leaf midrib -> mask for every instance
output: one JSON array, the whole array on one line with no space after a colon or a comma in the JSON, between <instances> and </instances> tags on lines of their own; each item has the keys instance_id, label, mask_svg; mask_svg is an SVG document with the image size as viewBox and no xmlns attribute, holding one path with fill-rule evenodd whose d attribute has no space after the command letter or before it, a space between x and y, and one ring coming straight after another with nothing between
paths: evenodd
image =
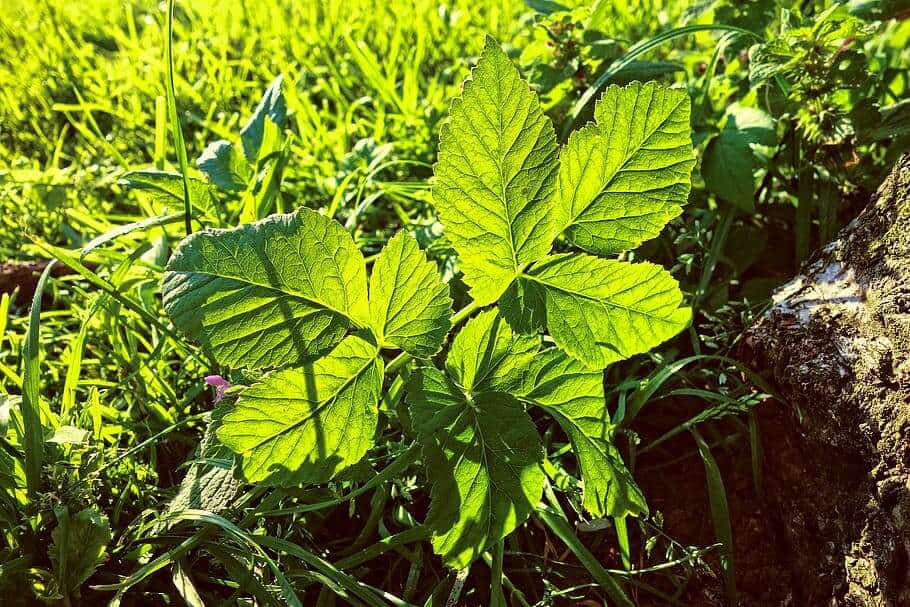
<instances>
[{"instance_id":1,"label":"leaf midrib","mask_svg":"<svg viewBox=\"0 0 910 607\"><path fill-rule=\"evenodd\" d=\"M281 295L292 297L303 301L313 306L322 308L345 318L355 327L359 329L364 327L348 313L338 309L326 303L304 295L296 291L287 290L271 285L264 284L241 277L224 275L206 271L198 270L171 270L167 273L189 275L193 275L209 277L214 279L229 280L259 288Z\"/></svg>"},{"instance_id":2,"label":"leaf midrib","mask_svg":"<svg viewBox=\"0 0 910 607\"><path fill-rule=\"evenodd\" d=\"M608 189L612 184L618 175L624 171L635 155L639 153L648 141L668 122L670 118L687 99L682 96L678 102L655 128L643 138L641 142L634 150L629 152L623 162L605 181L598 191L584 207L577 213L572 212L573 218L562 228L565 230L576 222L578 218L585 214ZM604 140L608 139L601 130L601 125L597 123L596 127L597 131L596 136ZM649 104L653 101L653 95ZM585 165L590 162L590 158Z\"/></svg>"}]
</instances>

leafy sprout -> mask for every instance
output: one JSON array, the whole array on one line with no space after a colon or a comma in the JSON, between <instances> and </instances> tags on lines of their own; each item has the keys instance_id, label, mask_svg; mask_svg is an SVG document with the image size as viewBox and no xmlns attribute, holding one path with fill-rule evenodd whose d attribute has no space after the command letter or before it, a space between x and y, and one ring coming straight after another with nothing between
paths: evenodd
<instances>
[{"instance_id":1,"label":"leafy sprout","mask_svg":"<svg viewBox=\"0 0 910 607\"><path fill-rule=\"evenodd\" d=\"M614 427L605 406L601 369L615 362L649 350L684 329L691 319L676 281L658 265L606 259L656 236L686 201L693 161L689 131L689 102L686 92L652 83L609 88L595 106L595 122L574 133L562 150L536 96L496 41L488 37L482 55L442 128L432 199L474 301L453 320L449 289L411 235L402 232L391 238L374 262L369 278L364 258L345 229L335 221L307 208L228 230L204 230L185 238L168 262L162 284L165 308L175 325L195 339L222 366L270 371L229 404L215 434L236 455L238 471L247 482L286 486L329 481L358 462L373 445L385 375L403 374L408 358L417 360L406 386L409 413L432 485L432 504L427 520L434 549L451 568L463 569L523 522L540 500L544 487L542 442L527 409L535 406L553 417L570 437L584 480L584 507L595 516L623 517L647 512L646 503L613 443ZM452 338L440 370L433 357L444 347L450 327L482 307ZM404 358L385 366L383 353L399 350Z\"/></svg>"}]
</instances>

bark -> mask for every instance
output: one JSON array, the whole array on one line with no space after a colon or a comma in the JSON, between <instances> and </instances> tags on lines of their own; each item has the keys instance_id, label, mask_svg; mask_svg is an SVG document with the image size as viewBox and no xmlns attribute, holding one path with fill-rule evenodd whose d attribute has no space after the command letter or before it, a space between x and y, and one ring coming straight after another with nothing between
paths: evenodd
<instances>
[{"instance_id":1,"label":"bark","mask_svg":"<svg viewBox=\"0 0 910 607\"><path fill-rule=\"evenodd\" d=\"M910 155L905 155L862 213L842 231L837 240L815 254L799 276L775 292L773 306L748 333L746 355L777 387L786 405L761 412L766 474L765 510L785 546L781 557L790 567L793 605L910 606L908 559L910 552Z\"/></svg>"}]
</instances>

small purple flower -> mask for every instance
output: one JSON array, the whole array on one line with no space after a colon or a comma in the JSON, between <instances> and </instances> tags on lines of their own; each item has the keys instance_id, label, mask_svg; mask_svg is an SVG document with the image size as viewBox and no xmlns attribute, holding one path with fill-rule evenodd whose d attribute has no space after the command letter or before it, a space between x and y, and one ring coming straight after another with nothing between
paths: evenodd
<instances>
[{"instance_id":1,"label":"small purple flower","mask_svg":"<svg viewBox=\"0 0 910 607\"><path fill-rule=\"evenodd\" d=\"M204 378L204 382L208 385L216 387L215 396L215 403L218 403L224 397L225 393L232 385L220 375L209 375Z\"/></svg>"}]
</instances>

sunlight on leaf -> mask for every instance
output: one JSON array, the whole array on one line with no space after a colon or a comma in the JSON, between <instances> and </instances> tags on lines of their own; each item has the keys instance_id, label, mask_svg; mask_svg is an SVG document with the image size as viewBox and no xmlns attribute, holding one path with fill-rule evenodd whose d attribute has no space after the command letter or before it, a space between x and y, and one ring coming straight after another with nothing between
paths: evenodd
<instances>
[{"instance_id":1,"label":"sunlight on leaf","mask_svg":"<svg viewBox=\"0 0 910 607\"><path fill-rule=\"evenodd\" d=\"M636 82L625 87L610 86L595 106L596 124L590 124L572 134L561 152L554 209L569 241L580 248L601 255L611 255L630 249L658 235L666 223L679 214L688 197L691 171L694 165L689 121L690 105L687 93L680 89L670 89L652 81L645 84Z\"/></svg>"},{"instance_id":2,"label":"sunlight on leaf","mask_svg":"<svg viewBox=\"0 0 910 607\"><path fill-rule=\"evenodd\" d=\"M417 357L426 358L439 351L450 327L451 305L448 285L442 282L435 264L428 261L415 240L405 232L399 232L386 246L374 264L370 281L370 298L371 324L381 342L403 350Z\"/></svg>"},{"instance_id":3,"label":"sunlight on leaf","mask_svg":"<svg viewBox=\"0 0 910 607\"><path fill-rule=\"evenodd\" d=\"M541 258L548 252L553 235L551 220L557 147L554 126L542 112L536 96L496 41L488 37L480 61L465 84L463 94L452 103L448 121L442 125L433 189L433 200L447 236L458 253L461 268L474 300L483 305L496 301L526 264Z\"/></svg>"},{"instance_id":4,"label":"sunlight on leaf","mask_svg":"<svg viewBox=\"0 0 910 607\"><path fill-rule=\"evenodd\" d=\"M372 444L378 416L378 403L382 382L383 367L376 345L357 335L350 335L324 357L305 362L302 366L275 371L263 377L261 381L246 389L224 417L217 434L219 440L240 456L240 469L246 481L278 485L326 482L346 468L358 462Z\"/></svg>"},{"instance_id":5,"label":"sunlight on leaf","mask_svg":"<svg viewBox=\"0 0 910 607\"><path fill-rule=\"evenodd\" d=\"M293 214L275 215L256 223L229 230L207 230L193 234L182 242L167 265L162 284L164 307L175 325L197 340L222 364L233 367L270 368L299 362L305 356L323 351L337 343L351 324L364 326L369 318L364 259L348 234L339 224L308 209L301 209Z\"/></svg>"}]
</instances>

